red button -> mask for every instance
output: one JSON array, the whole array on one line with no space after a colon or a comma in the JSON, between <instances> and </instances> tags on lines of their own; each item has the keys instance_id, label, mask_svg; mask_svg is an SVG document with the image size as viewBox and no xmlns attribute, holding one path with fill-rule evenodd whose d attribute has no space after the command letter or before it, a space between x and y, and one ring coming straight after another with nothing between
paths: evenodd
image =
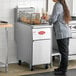
<instances>
[{"instance_id":1,"label":"red button","mask_svg":"<svg viewBox=\"0 0 76 76\"><path fill-rule=\"evenodd\" d=\"M45 34L45 31L42 31L38 32L38 34L43 35Z\"/></svg>"}]
</instances>

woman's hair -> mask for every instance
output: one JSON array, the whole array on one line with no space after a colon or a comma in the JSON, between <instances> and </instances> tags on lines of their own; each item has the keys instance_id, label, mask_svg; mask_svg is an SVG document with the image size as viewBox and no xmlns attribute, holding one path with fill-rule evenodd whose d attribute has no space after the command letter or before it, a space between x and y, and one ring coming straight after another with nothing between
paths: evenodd
<instances>
[{"instance_id":1,"label":"woman's hair","mask_svg":"<svg viewBox=\"0 0 76 76\"><path fill-rule=\"evenodd\" d=\"M64 15L64 19L66 23L70 23L69 22L71 19L70 13L66 3L65 0L57 0L63 5Z\"/></svg>"}]
</instances>

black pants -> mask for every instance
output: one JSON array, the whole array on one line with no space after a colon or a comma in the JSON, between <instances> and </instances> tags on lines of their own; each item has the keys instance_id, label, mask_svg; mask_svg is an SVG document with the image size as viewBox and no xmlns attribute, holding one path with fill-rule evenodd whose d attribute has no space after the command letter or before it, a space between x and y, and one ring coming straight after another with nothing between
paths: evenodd
<instances>
[{"instance_id":1,"label":"black pants","mask_svg":"<svg viewBox=\"0 0 76 76\"><path fill-rule=\"evenodd\" d=\"M63 39L58 39L57 42L59 51L61 55L61 60L59 68L63 70L64 71L68 70L67 69L68 63L68 50L69 46L68 48L69 44L69 38L65 38Z\"/></svg>"}]
</instances>

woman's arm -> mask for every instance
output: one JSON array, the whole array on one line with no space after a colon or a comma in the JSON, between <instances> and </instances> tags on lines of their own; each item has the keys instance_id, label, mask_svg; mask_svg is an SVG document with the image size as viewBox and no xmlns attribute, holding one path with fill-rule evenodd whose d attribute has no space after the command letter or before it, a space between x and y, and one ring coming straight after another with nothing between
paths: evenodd
<instances>
[{"instance_id":1,"label":"woman's arm","mask_svg":"<svg viewBox=\"0 0 76 76\"><path fill-rule=\"evenodd\" d=\"M53 9L52 15L49 20L49 23L50 25L54 23L58 20L58 17L61 12L63 12L63 9L61 4L57 3L57 5L56 3Z\"/></svg>"}]
</instances>

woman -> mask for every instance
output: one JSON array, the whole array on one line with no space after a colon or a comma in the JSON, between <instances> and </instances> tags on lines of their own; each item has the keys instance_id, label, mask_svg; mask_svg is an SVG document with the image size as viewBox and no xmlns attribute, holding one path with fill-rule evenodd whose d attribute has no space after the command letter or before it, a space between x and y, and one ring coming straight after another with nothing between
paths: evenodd
<instances>
[{"instance_id":1,"label":"woman","mask_svg":"<svg viewBox=\"0 0 76 76\"><path fill-rule=\"evenodd\" d=\"M58 46L59 51L61 55L61 61L59 67L56 69L54 71L56 75L61 75L66 74L68 63L68 53L69 39L71 36L71 32L69 27L68 24L71 19L71 17L67 6L65 0L53 0L55 3L53 10L52 16L50 17L49 22L50 25L53 24L53 28L56 38Z\"/></svg>"}]
</instances>

